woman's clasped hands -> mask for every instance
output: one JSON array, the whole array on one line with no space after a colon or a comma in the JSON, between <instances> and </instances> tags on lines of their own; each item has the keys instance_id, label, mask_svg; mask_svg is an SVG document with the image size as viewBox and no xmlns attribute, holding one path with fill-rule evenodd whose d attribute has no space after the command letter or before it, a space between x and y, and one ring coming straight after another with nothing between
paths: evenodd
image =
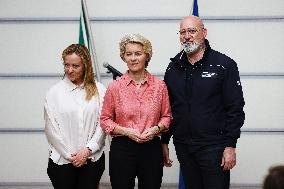
<instances>
[{"instance_id":1,"label":"woman's clasped hands","mask_svg":"<svg viewBox=\"0 0 284 189\"><path fill-rule=\"evenodd\" d=\"M85 164L87 164L87 160L91 153L89 149L90 148L85 147L87 148L84 148L77 152L73 154L71 154L71 158L70 156L69 161L71 161L72 164L76 167L80 167Z\"/></svg>"},{"instance_id":2,"label":"woman's clasped hands","mask_svg":"<svg viewBox=\"0 0 284 189\"><path fill-rule=\"evenodd\" d=\"M142 143L152 140L154 137L159 131L157 128L158 127L153 126L155 127L151 127L144 130L143 133L140 133L138 129L129 128L125 128L124 133L124 135L137 142L138 143Z\"/></svg>"}]
</instances>

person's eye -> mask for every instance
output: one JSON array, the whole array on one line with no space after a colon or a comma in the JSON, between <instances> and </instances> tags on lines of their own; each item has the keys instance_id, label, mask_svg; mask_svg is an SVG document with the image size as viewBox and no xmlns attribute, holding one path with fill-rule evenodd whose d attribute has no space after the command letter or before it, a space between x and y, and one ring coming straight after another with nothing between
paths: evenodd
<instances>
[{"instance_id":1,"label":"person's eye","mask_svg":"<svg viewBox=\"0 0 284 189\"><path fill-rule=\"evenodd\" d=\"M198 31L195 29L191 29L187 31L190 32L188 33L194 34Z\"/></svg>"},{"instance_id":2,"label":"person's eye","mask_svg":"<svg viewBox=\"0 0 284 189\"><path fill-rule=\"evenodd\" d=\"M180 35L185 35L186 34L186 30L182 30L181 32L180 30Z\"/></svg>"},{"instance_id":3,"label":"person's eye","mask_svg":"<svg viewBox=\"0 0 284 189\"><path fill-rule=\"evenodd\" d=\"M73 68L77 69L78 68L81 66L77 65L73 65Z\"/></svg>"}]
</instances>

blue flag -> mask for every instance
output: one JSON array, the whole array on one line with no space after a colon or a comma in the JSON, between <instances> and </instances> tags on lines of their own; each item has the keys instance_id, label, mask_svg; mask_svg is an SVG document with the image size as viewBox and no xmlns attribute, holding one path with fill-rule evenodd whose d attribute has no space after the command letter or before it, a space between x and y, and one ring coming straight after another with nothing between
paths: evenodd
<instances>
[{"instance_id":1,"label":"blue flag","mask_svg":"<svg viewBox=\"0 0 284 189\"><path fill-rule=\"evenodd\" d=\"M199 16L198 7L198 5L197 0L194 0L193 3L193 8L192 15L197 16Z\"/></svg>"},{"instance_id":2,"label":"blue flag","mask_svg":"<svg viewBox=\"0 0 284 189\"><path fill-rule=\"evenodd\" d=\"M178 188L181 189L185 189L184 179L182 173L181 169L180 167L179 178L179 184Z\"/></svg>"},{"instance_id":3,"label":"blue flag","mask_svg":"<svg viewBox=\"0 0 284 189\"><path fill-rule=\"evenodd\" d=\"M197 16L199 16L198 8L198 4L197 0L193 0L192 15ZM179 189L185 189L184 179L182 173L182 172L180 167L179 178Z\"/></svg>"}]
</instances>

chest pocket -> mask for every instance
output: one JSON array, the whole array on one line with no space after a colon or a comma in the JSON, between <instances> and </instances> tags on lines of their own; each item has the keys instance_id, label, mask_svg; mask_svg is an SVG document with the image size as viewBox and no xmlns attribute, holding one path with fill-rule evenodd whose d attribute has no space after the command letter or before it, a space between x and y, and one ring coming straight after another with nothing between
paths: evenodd
<instances>
[{"instance_id":1,"label":"chest pocket","mask_svg":"<svg viewBox=\"0 0 284 189\"><path fill-rule=\"evenodd\" d=\"M199 72L197 77L195 77L197 81L198 82L194 82L194 87L198 88L201 92L200 94L212 95L221 93L222 91L224 73L221 67L221 69L215 68L217 69L203 70Z\"/></svg>"}]
</instances>

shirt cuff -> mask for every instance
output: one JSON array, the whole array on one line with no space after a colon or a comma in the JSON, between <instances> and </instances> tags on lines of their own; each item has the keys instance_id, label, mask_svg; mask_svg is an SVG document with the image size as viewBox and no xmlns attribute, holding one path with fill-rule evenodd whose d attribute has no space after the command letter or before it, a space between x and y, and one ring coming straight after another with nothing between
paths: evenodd
<instances>
[{"instance_id":1,"label":"shirt cuff","mask_svg":"<svg viewBox=\"0 0 284 189\"><path fill-rule=\"evenodd\" d=\"M94 143L96 144L90 145L85 146L90 149L92 152L93 153L99 150L99 148L98 144Z\"/></svg>"},{"instance_id":2,"label":"shirt cuff","mask_svg":"<svg viewBox=\"0 0 284 189\"><path fill-rule=\"evenodd\" d=\"M113 131L116 126L119 126L119 124L113 123L111 124L106 124L107 126L103 128L105 133L108 134L109 134Z\"/></svg>"},{"instance_id":3,"label":"shirt cuff","mask_svg":"<svg viewBox=\"0 0 284 189\"><path fill-rule=\"evenodd\" d=\"M228 139L226 143L226 147L231 147L236 148L236 146L237 140L235 139Z\"/></svg>"},{"instance_id":4,"label":"shirt cuff","mask_svg":"<svg viewBox=\"0 0 284 189\"><path fill-rule=\"evenodd\" d=\"M159 125L163 125L165 129L168 129L170 124L170 121L165 120L161 120L158 124Z\"/></svg>"}]
</instances>

